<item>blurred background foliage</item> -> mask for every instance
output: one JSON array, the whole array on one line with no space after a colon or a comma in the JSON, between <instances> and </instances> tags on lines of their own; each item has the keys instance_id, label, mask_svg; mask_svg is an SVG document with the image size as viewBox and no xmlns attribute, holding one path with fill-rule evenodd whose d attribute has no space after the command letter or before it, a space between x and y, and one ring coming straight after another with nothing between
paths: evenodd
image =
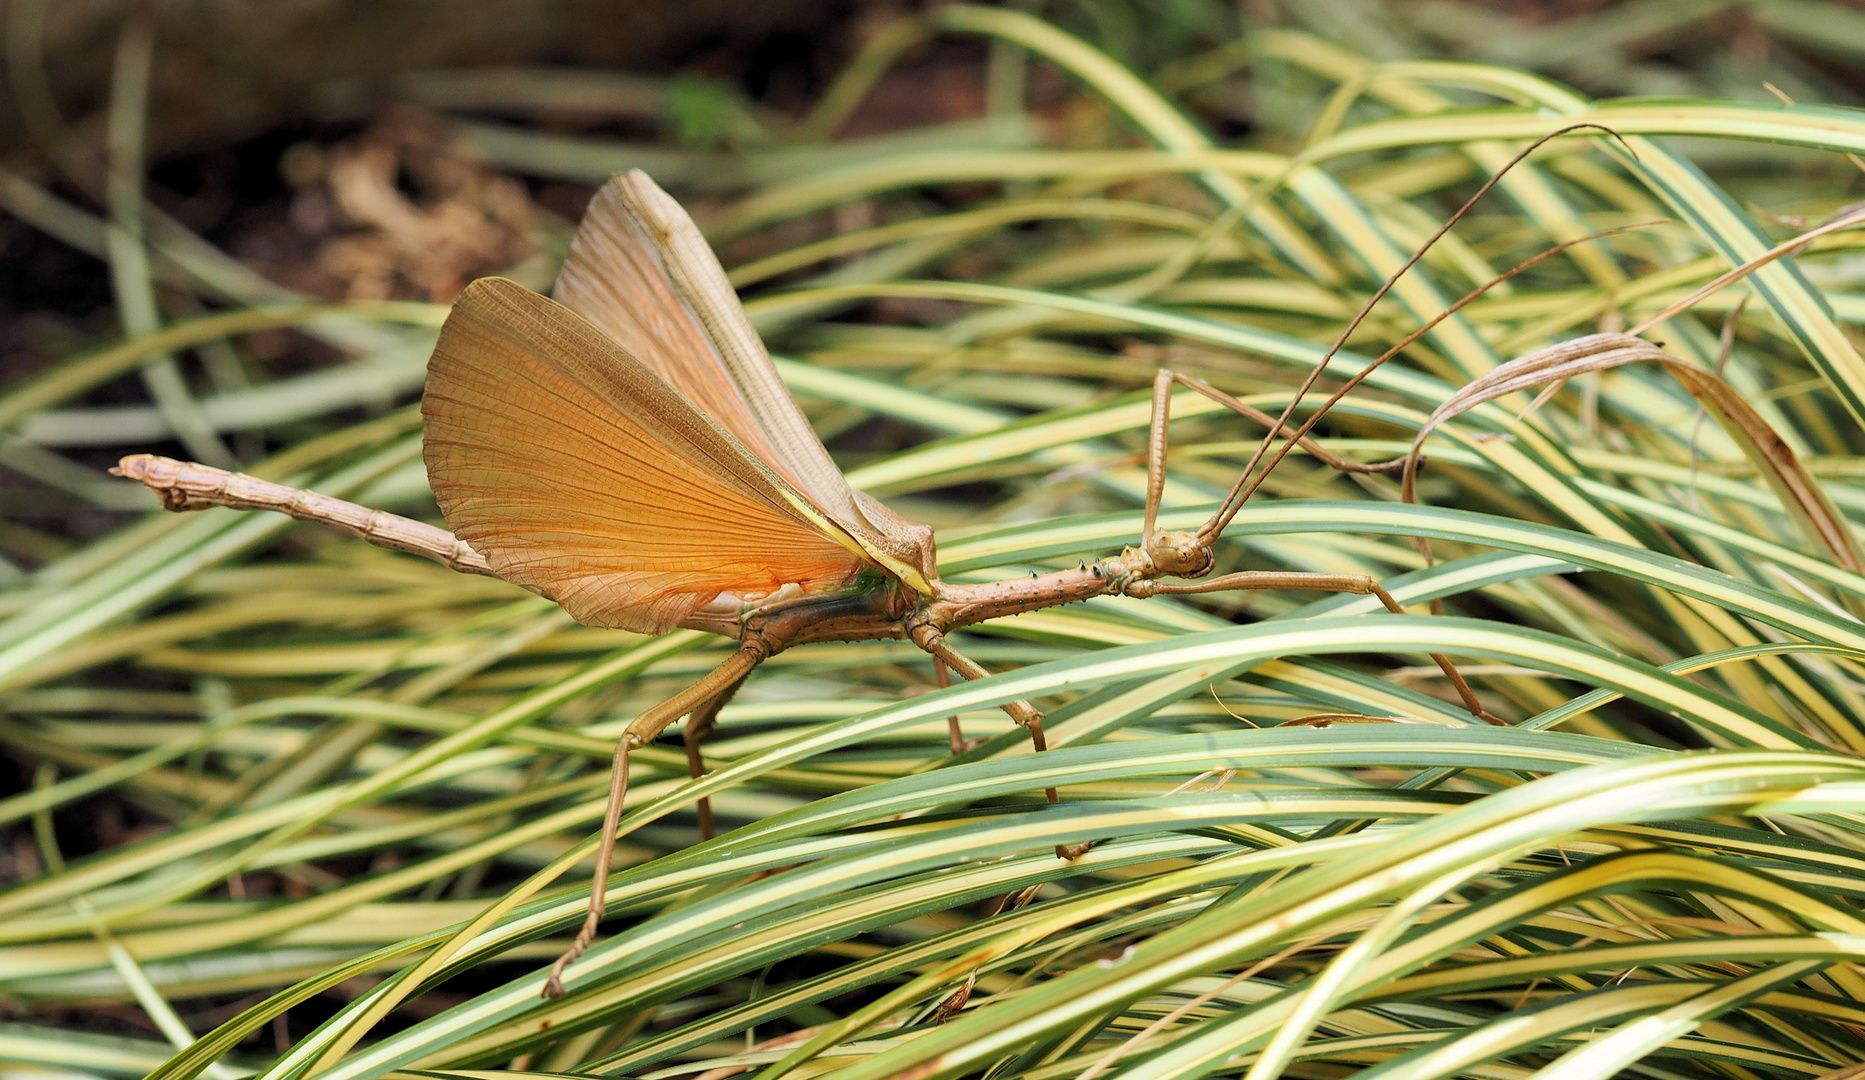
<instances>
[{"instance_id":1,"label":"blurred background foliage","mask_svg":"<svg viewBox=\"0 0 1865 1080\"><path fill-rule=\"evenodd\" d=\"M1197 1076L1747 1077L1852 1075L1865 1054L1865 770L1865 565L1861 565L1864 270L1855 233L1838 232L1647 334L1748 401L1766 429L1729 426L1659 367L1580 375L1532 412L1524 392L1449 420L1431 441L1416 508L1385 478L1345 479L1295 454L1228 534L1223 566L1374 574L1419 614L1297 593L1093 603L977 628L968 650L1004 676L939 692L921 656L894 643L806 647L768 663L721 718L703 791L672 740L641 753L607 936L556 1003L537 1000L539 971L579 918L611 741L634 713L713 664L718 642L577 628L538 598L271 516L159 514L147 491L104 473L121 453L169 452L432 518L412 405L445 303L472 278L497 272L546 289L588 195L611 172L642 167L683 200L715 243L792 388L853 482L938 528L944 574L979 580L1075 563L1135 538L1149 383L1164 363L1275 412L1381 280L1526 140L1584 118L1624 136L1563 139L1516 172L1375 309L1319 384L1323 393L1454 299L1551 244L1627 224L1491 290L1375 376L1318 430L1333 452L1368 461L1401 453L1434 407L1503 361L1582 332L1624 329L1854 201L1865 165L1865 11L1811 0L1573 2L1082 0L988 8L812 3L9 3L5 10L7 96L0 132L0 1067L10 1077L478 1075ZM1253 450L1260 429L1180 395L1168 516L1195 523ZM992 703L1027 693L1051 711L1054 753L1037 760ZM1457 654L1502 728L1472 727L1425 653ZM728 833L697 848L691 801L708 791ZM945 715L982 742L950 756ZM1070 864L1051 844L1102 841Z\"/></svg>"}]
</instances>

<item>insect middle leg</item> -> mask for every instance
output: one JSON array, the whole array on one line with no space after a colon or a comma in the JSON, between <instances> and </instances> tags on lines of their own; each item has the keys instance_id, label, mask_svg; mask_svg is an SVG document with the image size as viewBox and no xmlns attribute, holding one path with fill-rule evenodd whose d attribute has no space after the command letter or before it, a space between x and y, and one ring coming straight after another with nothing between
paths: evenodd
<instances>
[{"instance_id":1,"label":"insect middle leg","mask_svg":"<svg viewBox=\"0 0 1865 1080\"><path fill-rule=\"evenodd\" d=\"M910 636L914 643L969 682L988 677L989 673L985 668L956 650L941 632L923 624L913 628ZM1028 702L1019 700L1006 703L1001 707L1015 722L1029 733L1034 751L1041 752L1048 749L1044 731L1042 713ZM1078 845L1056 845L1056 852L1059 857L1072 860L1087 849ZM1045 788L1045 799L1052 805L1059 803L1059 795L1054 787Z\"/></svg>"},{"instance_id":2,"label":"insect middle leg","mask_svg":"<svg viewBox=\"0 0 1865 1080\"><path fill-rule=\"evenodd\" d=\"M1393 614L1405 614L1402 605L1371 576L1304 572L1245 571L1201 581L1171 582L1148 581L1132 583L1126 593L1139 599L1156 595L1187 595L1223 591L1310 590L1375 596ZM1473 690L1447 657L1432 652L1431 657L1453 686L1465 708L1478 718L1493 725L1507 726L1507 722L1493 715L1482 707Z\"/></svg>"},{"instance_id":3,"label":"insect middle leg","mask_svg":"<svg viewBox=\"0 0 1865 1080\"><path fill-rule=\"evenodd\" d=\"M952 715L947 717L948 733L951 752L954 756L962 754L987 739L981 736L974 739L966 739L963 734L959 716ZM948 665L935 654L933 660L935 683L938 688L943 689L951 685Z\"/></svg>"},{"instance_id":4,"label":"insect middle leg","mask_svg":"<svg viewBox=\"0 0 1865 1080\"><path fill-rule=\"evenodd\" d=\"M698 780L706 771L699 743L712 732L719 712L731 700L743 683L742 676L717 695L692 710L683 727L682 736L691 777ZM710 798L700 798L696 805L701 842L714 839L715 829Z\"/></svg>"}]
</instances>

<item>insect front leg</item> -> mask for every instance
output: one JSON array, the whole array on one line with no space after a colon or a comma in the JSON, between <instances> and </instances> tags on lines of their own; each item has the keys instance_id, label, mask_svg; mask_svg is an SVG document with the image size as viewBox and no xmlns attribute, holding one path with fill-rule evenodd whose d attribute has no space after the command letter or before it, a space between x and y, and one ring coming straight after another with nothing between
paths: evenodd
<instances>
[{"instance_id":1,"label":"insect front leg","mask_svg":"<svg viewBox=\"0 0 1865 1080\"><path fill-rule=\"evenodd\" d=\"M1160 573L1194 577L1209 571L1217 538L1228 518L1223 514L1243 489L1256 465L1276 438L1295 438L1299 433L1282 421L1202 381L1162 367L1156 373L1147 454L1147 483L1142 545ZM1156 525L1166 479L1171 394L1180 385L1266 428L1262 445L1251 459L1213 520L1193 533L1159 533ZM1329 467L1354 477L1403 471L1404 459L1370 464L1349 461L1327 450L1312 438L1302 434L1296 441L1305 451Z\"/></svg>"},{"instance_id":2,"label":"insect front leg","mask_svg":"<svg viewBox=\"0 0 1865 1080\"><path fill-rule=\"evenodd\" d=\"M1148 479L1142 545L1158 576L1200 577L1213 566L1217 539L1251 489L1246 487L1258 463L1278 436L1294 438L1299 432L1208 384L1162 368L1156 374L1148 453ZM1175 385L1184 386L1270 429L1217 513L1195 533L1159 532L1155 526L1165 483L1170 397ZM1138 597L1166 594L1182 595L1222 591L1286 589L1330 591L1375 596L1393 613L1403 614L1403 607L1371 576L1316 573L1251 571L1198 582L1163 582L1139 576L1121 586L1126 595ZM1304 435L1297 441L1309 452L1329 466L1351 474L1372 474L1404 470L1404 459L1369 465L1339 459ZM1466 710L1489 724L1505 724L1482 707L1471 687L1445 655L1430 654L1456 691Z\"/></svg>"},{"instance_id":3,"label":"insect front leg","mask_svg":"<svg viewBox=\"0 0 1865 1080\"><path fill-rule=\"evenodd\" d=\"M1393 614L1404 614L1403 606L1371 576L1302 572L1248 571L1219 576L1208 580L1179 582L1133 581L1125 589L1126 594L1138 598L1160 595L1185 595L1237 590L1310 590L1375 596ZM1486 723L1507 727L1507 722L1491 714L1481 706L1473 690L1447 657L1432 652L1431 657L1452 684L1465 708Z\"/></svg>"},{"instance_id":4,"label":"insect front leg","mask_svg":"<svg viewBox=\"0 0 1865 1080\"><path fill-rule=\"evenodd\" d=\"M732 690L768 655L765 647L747 641L733 656L679 694L647 710L630 724L618 741L613 761L611 783L597 848L590 899L585 919L570 947L553 964L542 995L551 999L563 995L562 974L594 941L604 910L612 856L629 779L629 752L648 743L679 718Z\"/></svg>"}]
</instances>

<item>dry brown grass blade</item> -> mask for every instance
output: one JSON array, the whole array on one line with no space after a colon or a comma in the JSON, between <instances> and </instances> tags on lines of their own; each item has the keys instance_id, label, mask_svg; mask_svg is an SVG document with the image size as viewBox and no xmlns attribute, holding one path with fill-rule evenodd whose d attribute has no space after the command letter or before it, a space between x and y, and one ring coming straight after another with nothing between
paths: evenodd
<instances>
[{"instance_id":1,"label":"dry brown grass blade","mask_svg":"<svg viewBox=\"0 0 1865 1080\"><path fill-rule=\"evenodd\" d=\"M1719 376L1666 356L1665 368L1717 419L1779 497L1811 544L1826 550L1837 564L1856 572L1865 570L1865 563L1855 537L1827 493L1786 442L1752 405Z\"/></svg>"},{"instance_id":2,"label":"dry brown grass blade","mask_svg":"<svg viewBox=\"0 0 1865 1080\"><path fill-rule=\"evenodd\" d=\"M1403 498L1414 501L1417 464L1425 439L1441 424L1475 407L1517 392L1636 362L1653 361L1661 364L1717 421L1761 473L1813 547L1826 551L1836 564L1857 572L1865 567L1857 541L1825 491L1778 432L1737 391L1715 373L1690 365L1647 341L1622 333L1600 333L1565 341L1509 361L1465 386L1436 408L1418 432L1409 451L1403 482Z\"/></svg>"}]
</instances>

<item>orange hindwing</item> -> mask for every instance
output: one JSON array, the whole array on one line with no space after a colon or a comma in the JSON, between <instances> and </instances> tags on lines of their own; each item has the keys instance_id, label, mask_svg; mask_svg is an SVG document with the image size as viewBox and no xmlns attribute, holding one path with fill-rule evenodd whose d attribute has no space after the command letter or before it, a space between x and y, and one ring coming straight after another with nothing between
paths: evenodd
<instances>
[{"instance_id":1,"label":"orange hindwing","mask_svg":"<svg viewBox=\"0 0 1865 1080\"><path fill-rule=\"evenodd\" d=\"M870 564L859 544L732 433L708 417L602 329L558 303L503 279L484 279L467 287L444 326L429 368L423 405L425 458L432 487L451 529L484 555L497 575L553 599L583 624L664 633L722 594L754 599L792 583L812 592L840 587Z\"/></svg>"},{"instance_id":2,"label":"orange hindwing","mask_svg":"<svg viewBox=\"0 0 1865 1080\"><path fill-rule=\"evenodd\" d=\"M574 239L553 294L558 301L594 323L732 435L861 546L870 558L917 590L927 591L934 575L932 531L899 516L864 493L851 489L789 394L710 248L682 207L638 170L615 177L594 196Z\"/></svg>"}]
</instances>

